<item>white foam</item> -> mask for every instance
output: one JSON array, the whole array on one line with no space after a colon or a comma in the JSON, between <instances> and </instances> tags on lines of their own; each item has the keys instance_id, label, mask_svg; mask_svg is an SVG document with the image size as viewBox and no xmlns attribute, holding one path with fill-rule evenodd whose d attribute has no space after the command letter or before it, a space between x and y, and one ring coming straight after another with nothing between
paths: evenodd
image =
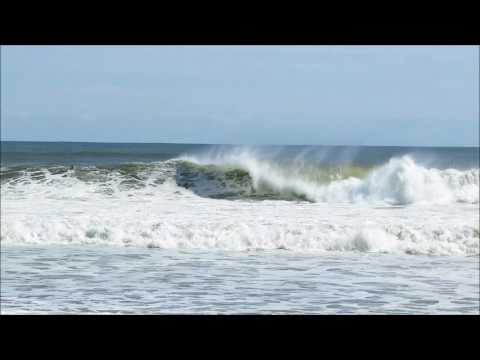
<instances>
[{"instance_id":1,"label":"white foam","mask_svg":"<svg viewBox=\"0 0 480 360\"><path fill-rule=\"evenodd\" d=\"M341 202L359 203L364 202L384 202L390 204L430 203L439 204L445 204L453 202L479 203L479 169L472 169L465 171L461 171L453 169L441 170L433 168L429 169L417 164L411 156L404 156L400 158L393 158L386 164L371 171L366 178L362 179L351 177L347 179L333 181L326 185L305 180L300 174L303 163L297 163L297 167L293 166L288 174L279 171L269 162L259 160L255 154L248 150L241 150L200 157L184 157L184 159L202 164L231 165L240 167L248 171L253 180L254 187L260 188L264 183L278 192L293 192L304 195L311 201L336 203Z\"/></svg>"},{"instance_id":2,"label":"white foam","mask_svg":"<svg viewBox=\"0 0 480 360\"><path fill-rule=\"evenodd\" d=\"M87 201L80 199L37 198L35 202L28 199L7 200L2 202L1 241L11 244L95 244L144 247L235 250L282 249L311 252L338 251L383 252L444 255L470 255L479 253L478 207L471 204L458 204L444 208L419 205L400 208L391 207L377 208L367 205L354 204L339 206L317 203L296 203L285 201L247 202L198 198L187 191L175 193L175 184L165 184L163 190L172 196L155 196L106 198L98 196Z\"/></svg>"},{"instance_id":3,"label":"white foam","mask_svg":"<svg viewBox=\"0 0 480 360\"><path fill-rule=\"evenodd\" d=\"M268 168L268 164L254 159L237 157L233 159L246 167L256 182L267 181L278 189L293 188L301 191L320 202L314 203L283 201L236 201L202 198L176 185L170 169L160 166L157 173L149 171L145 187L124 189L119 178L113 176L109 181L88 183L72 176L45 174L44 180L32 181L26 178L16 184L6 183L1 186L1 242L9 244L95 244L167 248L216 249L248 251L262 249L282 249L311 252L340 251L379 252L444 255L471 255L479 253L478 169L467 171L427 169L419 166L409 157L392 160L363 179L349 178L321 186L293 177L283 177ZM154 183L157 177L168 175L163 184ZM387 203L410 205L398 207ZM113 190L105 193L105 187Z\"/></svg>"}]
</instances>

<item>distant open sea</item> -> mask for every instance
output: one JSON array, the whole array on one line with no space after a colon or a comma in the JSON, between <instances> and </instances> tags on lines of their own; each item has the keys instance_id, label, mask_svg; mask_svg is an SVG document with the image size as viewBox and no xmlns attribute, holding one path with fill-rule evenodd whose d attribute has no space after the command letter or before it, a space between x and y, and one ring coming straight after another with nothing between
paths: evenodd
<instances>
[{"instance_id":1,"label":"distant open sea","mask_svg":"<svg viewBox=\"0 0 480 360\"><path fill-rule=\"evenodd\" d=\"M1 314L17 313L214 314L221 313L316 314L479 314L480 300L479 275L479 148L304 146L238 146L228 145L24 142L2 141L0 162L1 210Z\"/></svg>"}]
</instances>

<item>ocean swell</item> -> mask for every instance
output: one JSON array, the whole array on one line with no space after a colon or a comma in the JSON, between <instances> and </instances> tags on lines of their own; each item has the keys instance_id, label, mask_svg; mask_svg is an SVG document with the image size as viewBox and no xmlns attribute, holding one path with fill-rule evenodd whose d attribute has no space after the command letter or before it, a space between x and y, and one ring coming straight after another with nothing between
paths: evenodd
<instances>
[{"instance_id":1,"label":"ocean swell","mask_svg":"<svg viewBox=\"0 0 480 360\"><path fill-rule=\"evenodd\" d=\"M234 169L240 174L243 182L242 193L247 194L273 194L288 199L292 198L307 200L313 202L323 202L336 203L383 202L394 205L405 205L415 203L433 203L444 204L454 202L479 203L479 168L462 171L454 169L442 170L422 167L410 156L394 158L382 166L368 169L354 166L334 167L312 167L300 162L282 166L259 160L251 154L245 153L229 154L214 158L197 158L193 157L183 158L187 161L207 167L217 166L217 168ZM228 189L223 182L212 184L219 177L208 175L197 182L189 184L197 194L211 194L213 189ZM228 174L230 170L224 170L223 174Z\"/></svg>"},{"instance_id":2,"label":"ocean swell","mask_svg":"<svg viewBox=\"0 0 480 360\"><path fill-rule=\"evenodd\" d=\"M392 205L406 205L416 203L446 204L456 202L479 203L479 169L464 170L427 168L417 164L411 156L390 159L385 165L370 168L352 165L336 166L295 162L284 163L261 160L249 153L224 154L220 157L202 158L189 157L153 163L126 164L107 166L79 166L15 167L1 170L2 196L36 193L68 196L74 194L81 196L96 193L120 196L124 195L135 196L157 192L159 187L166 182L171 182L201 197L230 199L287 200L334 203L374 203L381 202Z\"/></svg>"},{"instance_id":3,"label":"ocean swell","mask_svg":"<svg viewBox=\"0 0 480 360\"><path fill-rule=\"evenodd\" d=\"M454 255L475 255L479 253L478 207L479 197L479 169L462 170L429 168L419 165L411 155L393 158L381 166L365 167L349 164L335 166L297 160L288 162L266 160L247 152L231 152L220 156L186 157L150 163L136 163L98 166L27 166L5 167L1 169L1 241L10 244L96 244L176 249L212 249L242 251L281 249L295 251L321 251L395 252L413 254Z\"/></svg>"}]
</instances>

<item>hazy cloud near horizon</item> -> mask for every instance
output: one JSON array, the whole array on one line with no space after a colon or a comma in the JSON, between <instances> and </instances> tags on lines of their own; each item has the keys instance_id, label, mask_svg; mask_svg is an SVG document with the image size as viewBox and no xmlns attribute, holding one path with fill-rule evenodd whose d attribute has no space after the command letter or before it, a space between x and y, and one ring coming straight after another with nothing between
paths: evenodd
<instances>
[{"instance_id":1,"label":"hazy cloud near horizon","mask_svg":"<svg viewBox=\"0 0 480 360\"><path fill-rule=\"evenodd\" d=\"M479 146L479 48L475 46L1 46L1 140L65 141L225 143L248 144L400 145L425 146Z\"/></svg>"}]
</instances>

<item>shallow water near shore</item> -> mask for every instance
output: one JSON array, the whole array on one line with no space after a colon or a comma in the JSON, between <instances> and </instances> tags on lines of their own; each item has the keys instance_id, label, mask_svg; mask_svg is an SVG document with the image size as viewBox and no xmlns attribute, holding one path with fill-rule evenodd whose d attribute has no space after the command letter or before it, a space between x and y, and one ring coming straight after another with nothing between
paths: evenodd
<instances>
[{"instance_id":1,"label":"shallow water near shore","mask_svg":"<svg viewBox=\"0 0 480 360\"><path fill-rule=\"evenodd\" d=\"M47 314L185 314L429 314L479 314L479 256L448 256L398 255L361 252L310 254L278 250L244 252L220 251L171 250L125 247L104 247L95 245L63 246L2 246L2 262L1 313L6 314L12 313Z\"/></svg>"}]
</instances>

